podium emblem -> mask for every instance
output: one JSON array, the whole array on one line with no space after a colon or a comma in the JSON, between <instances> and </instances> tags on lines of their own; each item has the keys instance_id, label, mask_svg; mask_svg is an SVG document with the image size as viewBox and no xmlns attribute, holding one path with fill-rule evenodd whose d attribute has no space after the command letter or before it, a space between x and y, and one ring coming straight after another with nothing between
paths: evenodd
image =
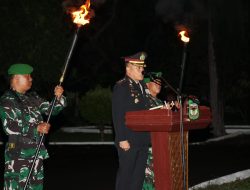
<instances>
[{"instance_id":1,"label":"podium emblem","mask_svg":"<svg viewBox=\"0 0 250 190\"><path fill-rule=\"evenodd\" d=\"M194 120L198 119L199 117L199 108L198 104L193 101L194 100L189 99L188 102L188 113L189 119Z\"/></svg>"}]
</instances>

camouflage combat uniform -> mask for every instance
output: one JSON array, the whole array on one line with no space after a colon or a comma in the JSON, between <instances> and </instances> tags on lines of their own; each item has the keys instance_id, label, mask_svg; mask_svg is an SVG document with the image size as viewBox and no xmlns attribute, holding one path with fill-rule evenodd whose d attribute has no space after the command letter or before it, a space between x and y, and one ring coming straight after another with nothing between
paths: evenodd
<instances>
[{"instance_id":1,"label":"camouflage combat uniform","mask_svg":"<svg viewBox=\"0 0 250 190\"><path fill-rule=\"evenodd\" d=\"M147 165L146 163L145 177L143 185L143 190L154 190L155 188L155 183L154 185L155 180L154 177L153 164L153 160L152 147L149 147L148 154ZM150 99L150 103L151 107L160 106L158 105L163 105L163 103L160 99L156 98L151 95L149 95Z\"/></svg>"},{"instance_id":2,"label":"camouflage combat uniform","mask_svg":"<svg viewBox=\"0 0 250 190\"><path fill-rule=\"evenodd\" d=\"M8 135L9 139L6 144L5 153L5 162L4 185L4 190L19 190L23 189L31 165L33 160L40 135L37 131L37 125L43 122L42 114L48 114L50 106L50 103L40 98L36 93L22 94L9 90L0 98L0 117L2 121L4 131ZM48 153L43 143L42 143L38 158L35 164L34 170L30 178L30 183L28 189L37 190L43 189L43 159L48 158ZM66 100L63 96L60 101L56 101L52 114L55 115L59 113L66 105Z\"/></svg>"}]
</instances>

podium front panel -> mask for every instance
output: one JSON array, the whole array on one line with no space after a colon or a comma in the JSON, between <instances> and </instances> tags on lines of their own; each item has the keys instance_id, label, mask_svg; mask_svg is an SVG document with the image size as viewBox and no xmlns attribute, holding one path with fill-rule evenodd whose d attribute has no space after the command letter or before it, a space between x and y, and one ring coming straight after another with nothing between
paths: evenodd
<instances>
[{"instance_id":1,"label":"podium front panel","mask_svg":"<svg viewBox=\"0 0 250 190\"><path fill-rule=\"evenodd\" d=\"M188 134L187 130L184 134L184 159L185 157L184 168L182 161L182 150L181 137L179 132L151 132L152 147L153 153L153 168L155 176L155 184L156 190L183 190L183 167L185 171L186 190L188 187Z\"/></svg>"}]
</instances>

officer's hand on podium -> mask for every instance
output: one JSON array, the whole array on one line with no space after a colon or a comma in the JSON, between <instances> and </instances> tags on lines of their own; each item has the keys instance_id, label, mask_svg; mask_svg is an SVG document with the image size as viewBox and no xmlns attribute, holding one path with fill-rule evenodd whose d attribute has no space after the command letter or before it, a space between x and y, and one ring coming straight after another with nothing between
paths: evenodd
<instances>
[{"instance_id":1,"label":"officer's hand on podium","mask_svg":"<svg viewBox=\"0 0 250 190\"><path fill-rule=\"evenodd\" d=\"M124 151L128 151L130 149L130 145L128 141L127 140L125 141L120 141L119 144L120 148L124 150Z\"/></svg>"}]
</instances>

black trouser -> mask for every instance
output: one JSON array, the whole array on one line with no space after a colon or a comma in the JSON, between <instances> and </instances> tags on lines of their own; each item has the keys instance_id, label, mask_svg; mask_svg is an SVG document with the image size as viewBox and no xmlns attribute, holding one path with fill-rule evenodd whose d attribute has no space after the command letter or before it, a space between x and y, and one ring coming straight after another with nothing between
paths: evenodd
<instances>
[{"instance_id":1,"label":"black trouser","mask_svg":"<svg viewBox=\"0 0 250 190\"><path fill-rule=\"evenodd\" d=\"M146 146L144 147L131 147L128 151L124 151L120 148L118 147L119 164L119 168L117 173L116 184L116 190L142 190L143 183L145 175L145 170L148 154L148 147Z\"/></svg>"}]
</instances>

